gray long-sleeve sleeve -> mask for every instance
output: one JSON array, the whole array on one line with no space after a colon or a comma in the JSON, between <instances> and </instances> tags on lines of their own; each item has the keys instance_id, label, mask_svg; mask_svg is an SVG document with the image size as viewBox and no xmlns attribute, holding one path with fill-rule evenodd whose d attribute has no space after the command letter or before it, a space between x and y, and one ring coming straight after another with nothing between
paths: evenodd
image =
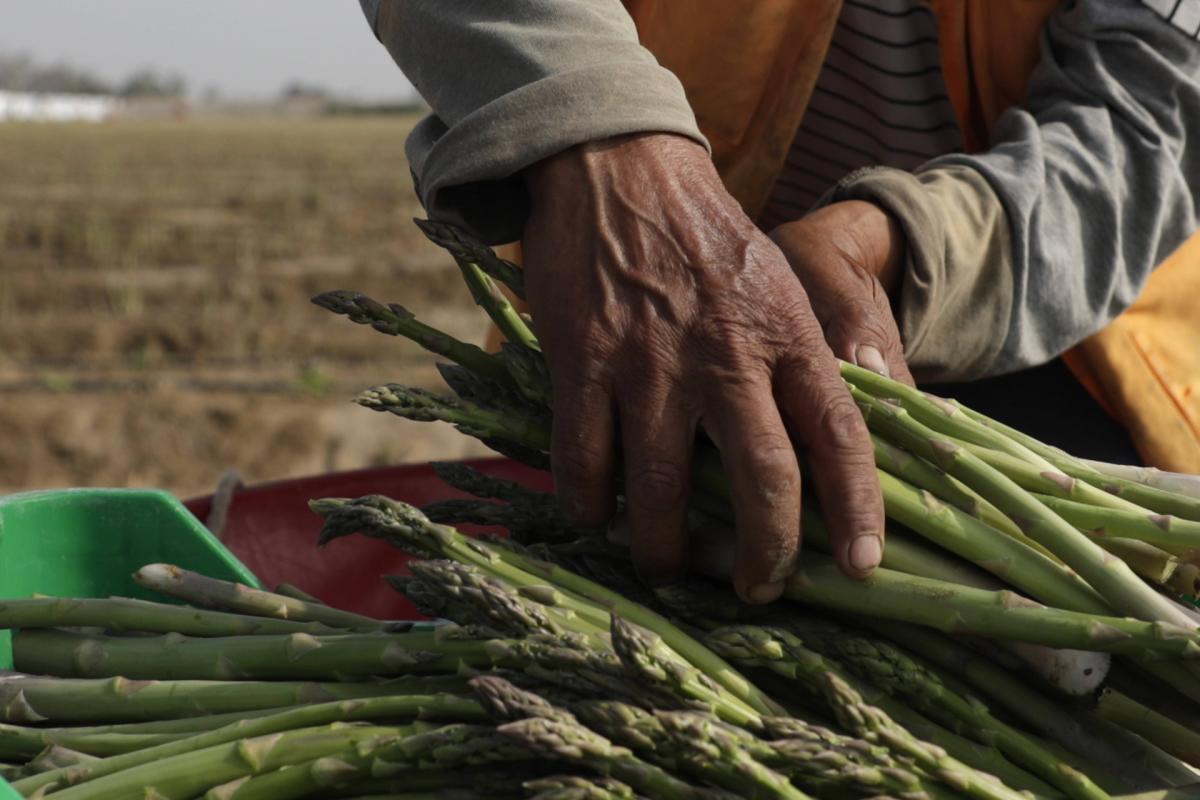
<instances>
[{"instance_id":1,"label":"gray long-sleeve sleeve","mask_svg":"<svg viewBox=\"0 0 1200 800\"><path fill-rule=\"evenodd\" d=\"M993 132L993 148L981 154L954 154L934 159L911 175L881 169L851 176L833 191L828 200L856 197L878 201L893 213L909 235L909 267L897 315L915 373L925 379L952 380L1004 373L1046 362L1102 328L1136 299L1154 267L1197 229L1200 204L1200 42L1139 0L1075 0L1053 13L1043 33L1041 60L1032 74L1025 103L1002 114Z\"/></svg>"},{"instance_id":2,"label":"gray long-sleeve sleeve","mask_svg":"<svg viewBox=\"0 0 1200 800\"><path fill-rule=\"evenodd\" d=\"M457 223L491 244L519 239L529 204L518 172L531 164L579 143L635 132L654 131L677 133L704 142L679 80L640 45L632 19L618 0L360 0L373 30L433 111L413 131L405 146L423 205L431 216Z\"/></svg>"}]
</instances>

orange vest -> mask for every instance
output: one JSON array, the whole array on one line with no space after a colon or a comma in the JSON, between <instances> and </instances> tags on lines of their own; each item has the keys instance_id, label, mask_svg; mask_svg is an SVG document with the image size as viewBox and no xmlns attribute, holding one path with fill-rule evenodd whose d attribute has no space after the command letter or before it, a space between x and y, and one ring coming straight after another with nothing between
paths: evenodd
<instances>
[{"instance_id":1,"label":"orange vest","mask_svg":"<svg viewBox=\"0 0 1200 800\"><path fill-rule=\"evenodd\" d=\"M644 45L681 80L727 187L753 217L762 209L804 114L841 9L839 0L625 0ZM1170 470L1200 473L1200 280L1200 234L1196 234L1157 268L1136 303L1099 333L1064 355L1066 363L1097 400L1127 427L1147 464ZM987 149L990 129L1002 112L1023 99L1027 79L1038 58L1038 34L1058 0L925 0L937 16L944 79L960 123L967 152Z\"/></svg>"}]
</instances>

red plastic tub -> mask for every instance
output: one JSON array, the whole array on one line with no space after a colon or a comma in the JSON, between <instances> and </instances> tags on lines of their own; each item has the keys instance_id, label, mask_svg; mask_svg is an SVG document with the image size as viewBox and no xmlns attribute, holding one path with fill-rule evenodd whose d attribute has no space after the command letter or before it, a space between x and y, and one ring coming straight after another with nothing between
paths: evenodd
<instances>
[{"instance_id":1,"label":"red plastic tub","mask_svg":"<svg viewBox=\"0 0 1200 800\"><path fill-rule=\"evenodd\" d=\"M320 475L241 488L235 492L220 539L270 588L281 582L288 582L339 607L388 619L406 619L418 616L414 608L381 579L385 574L406 574L407 555L386 543L361 536L344 537L318 550L316 540L322 521L307 508L308 500L320 497L356 497L369 494L382 494L420 506L436 500L465 496L441 482L429 465L408 465ZM533 488L548 490L552 487L549 474L497 457L466 462L484 472L520 482ZM186 501L185 506L202 521L207 519L212 506L212 495Z\"/></svg>"}]
</instances>

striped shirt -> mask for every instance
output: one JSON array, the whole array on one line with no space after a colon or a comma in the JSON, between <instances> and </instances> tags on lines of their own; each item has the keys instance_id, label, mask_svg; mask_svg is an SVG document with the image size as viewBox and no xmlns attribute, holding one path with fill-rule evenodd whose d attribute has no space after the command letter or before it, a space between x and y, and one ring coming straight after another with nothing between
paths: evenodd
<instances>
[{"instance_id":1,"label":"striped shirt","mask_svg":"<svg viewBox=\"0 0 1200 800\"><path fill-rule=\"evenodd\" d=\"M936 17L920 0L845 0L826 58L801 125L760 220L766 230L803 215L821 195L844 176L860 166L879 165L911 170L933 157L961 149L961 133L941 75Z\"/></svg>"},{"instance_id":2,"label":"striped shirt","mask_svg":"<svg viewBox=\"0 0 1200 800\"><path fill-rule=\"evenodd\" d=\"M888 166L910 171L933 157L961 150L961 132L942 77L935 15L921 0L845 0L836 29L802 123L759 222L767 230L804 215L821 196L845 175L862 166ZM1200 39L1200 0L1141 0L1185 36Z\"/></svg>"}]
</instances>

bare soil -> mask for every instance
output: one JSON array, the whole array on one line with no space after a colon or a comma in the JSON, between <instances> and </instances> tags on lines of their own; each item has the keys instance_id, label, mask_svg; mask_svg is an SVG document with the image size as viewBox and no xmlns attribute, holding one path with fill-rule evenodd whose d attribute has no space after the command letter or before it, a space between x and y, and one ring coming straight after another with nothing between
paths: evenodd
<instances>
[{"instance_id":1,"label":"bare soil","mask_svg":"<svg viewBox=\"0 0 1200 800\"><path fill-rule=\"evenodd\" d=\"M485 451L445 426L414 424L354 406L349 399L362 388L390 380L437 385L432 357L407 342L389 338L310 305L310 296L332 288L359 289L381 300L402 302L427 321L463 338L481 342L486 329L447 256L424 240L410 220L419 213L403 154L403 139L413 119L391 118L127 122L96 125L0 125L0 372L0 492L68 486L154 486L185 496L209 492L222 472L234 468L250 483L341 469L475 455Z\"/></svg>"}]
</instances>

